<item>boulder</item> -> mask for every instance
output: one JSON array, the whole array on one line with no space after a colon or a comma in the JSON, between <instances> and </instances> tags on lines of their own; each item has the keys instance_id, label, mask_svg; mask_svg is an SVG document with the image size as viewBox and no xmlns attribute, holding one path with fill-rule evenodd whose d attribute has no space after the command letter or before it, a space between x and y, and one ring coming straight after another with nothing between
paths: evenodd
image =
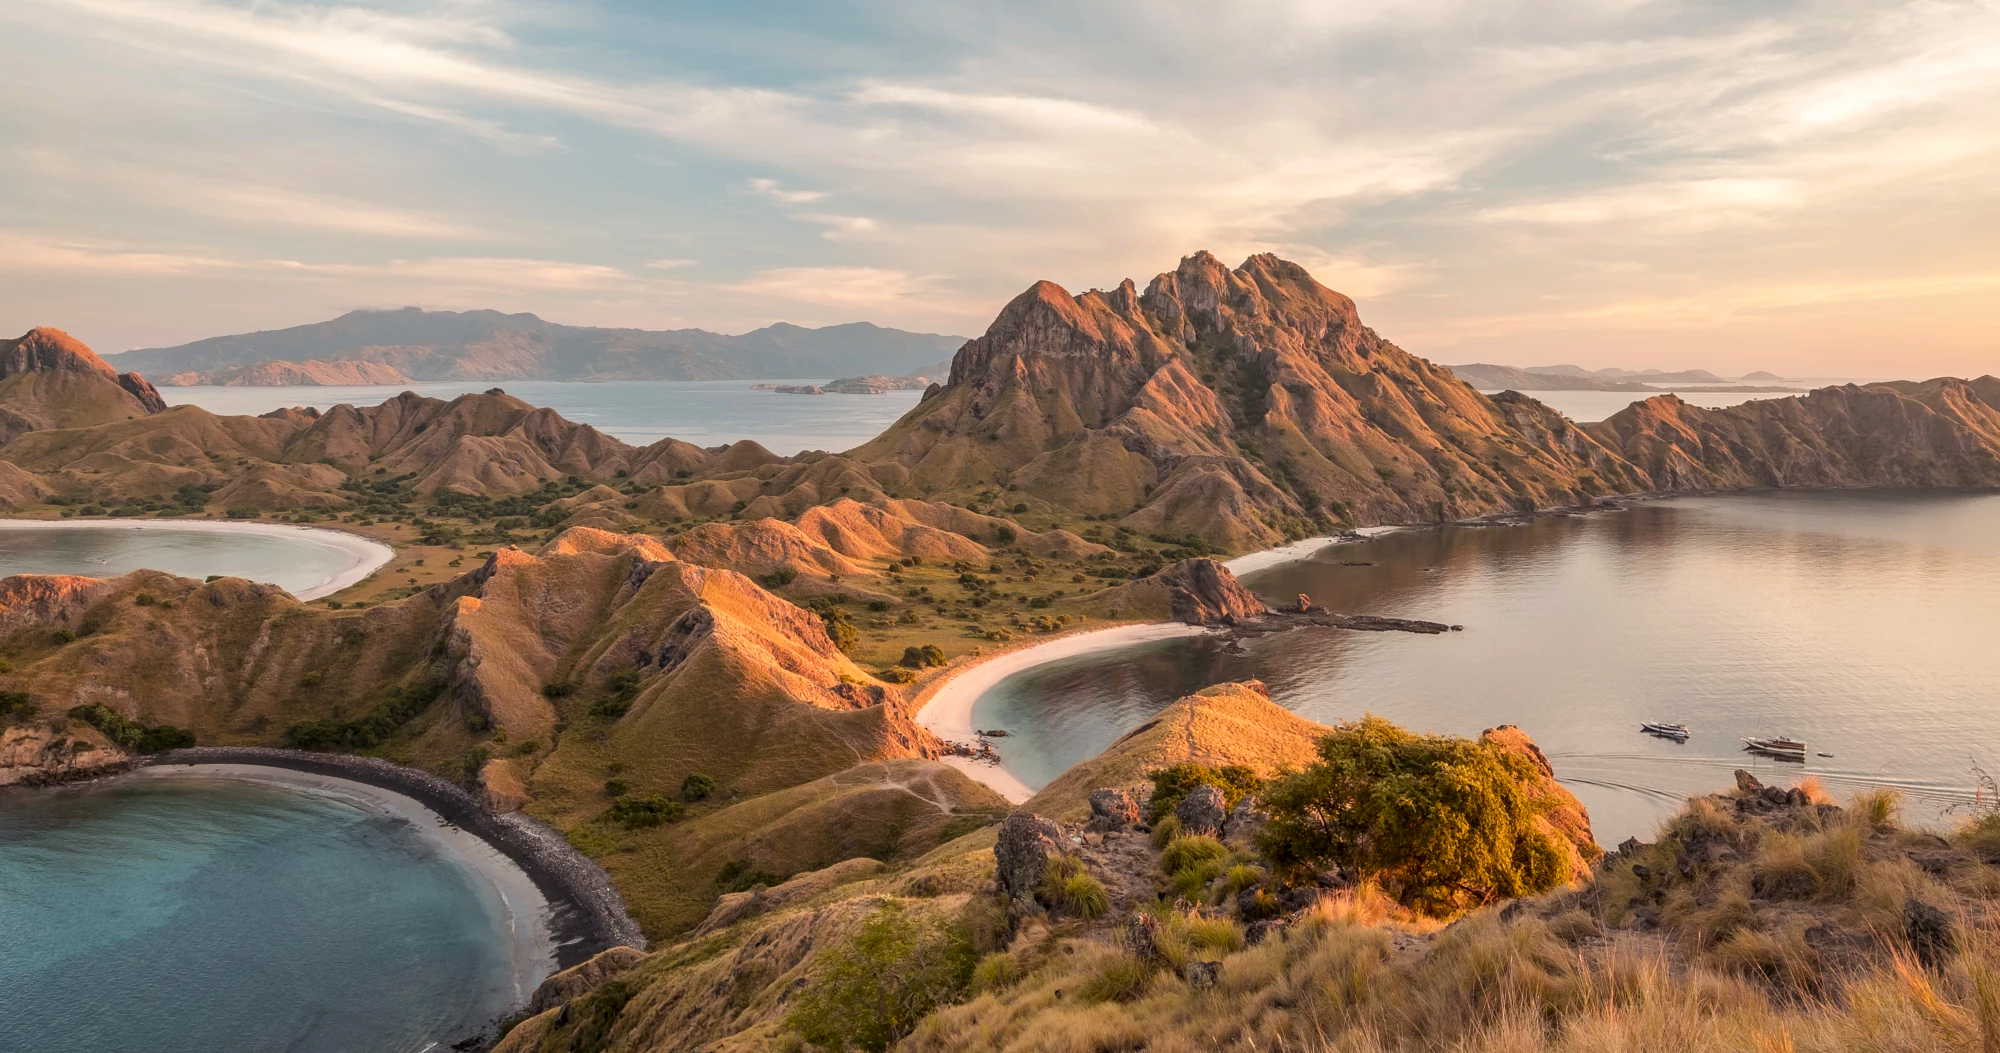
<instances>
[{"instance_id":1,"label":"boulder","mask_svg":"<svg viewBox=\"0 0 2000 1053\"><path fill-rule=\"evenodd\" d=\"M1184 979L1193 990L1204 990L1214 988L1219 983L1220 973L1220 961L1189 961L1183 966L1182 973Z\"/></svg>"},{"instance_id":2,"label":"boulder","mask_svg":"<svg viewBox=\"0 0 2000 1053\"><path fill-rule=\"evenodd\" d=\"M1144 964L1158 964L1166 959L1160 948L1161 923L1153 915L1134 911L1129 914L1120 927L1120 938L1128 952Z\"/></svg>"},{"instance_id":3,"label":"boulder","mask_svg":"<svg viewBox=\"0 0 2000 1053\"><path fill-rule=\"evenodd\" d=\"M1091 816L1086 829L1092 832L1116 832L1139 822L1140 815L1137 803L1129 792L1117 789L1099 789L1091 792L1089 799Z\"/></svg>"},{"instance_id":4,"label":"boulder","mask_svg":"<svg viewBox=\"0 0 2000 1053\"><path fill-rule=\"evenodd\" d=\"M1762 783L1748 771L1738 768L1734 773L1735 784L1741 793L1754 793L1763 789Z\"/></svg>"},{"instance_id":5,"label":"boulder","mask_svg":"<svg viewBox=\"0 0 2000 1053\"><path fill-rule=\"evenodd\" d=\"M1230 812L1225 824L1223 839L1230 848L1254 853L1258 836L1269 822L1269 815L1257 805L1253 797L1246 794Z\"/></svg>"},{"instance_id":6,"label":"boulder","mask_svg":"<svg viewBox=\"0 0 2000 1053\"><path fill-rule=\"evenodd\" d=\"M1909 896L1904 905L1906 935L1920 963L1929 968L1939 968L1957 945L1957 934L1948 916L1938 908Z\"/></svg>"},{"instance_id":7,"label":"boulder","mask_svg":"<svg viewBox=\"0 0 2000 1053\"><path fill-rule=\"evenodd\" d=\"M1063 835L1060 827L1051 819L1017 808L1001 824L995 844L996 878L1001 891L1014 900L1031 900L1051 857L1063 854Z\"/></svg>"},{"instance_id":8,"label":"boulder","mask_svg":"<svg viewBox=\"0 0 2000 1053\"><path fill-rule=\"evenodd\" d=\"M1221 836L1228 817L1226 799L1221 790L1213 785L1203 784L1190 791L1176 807L1174 813L1184 833Z\"/></svg>"}]
</instances>

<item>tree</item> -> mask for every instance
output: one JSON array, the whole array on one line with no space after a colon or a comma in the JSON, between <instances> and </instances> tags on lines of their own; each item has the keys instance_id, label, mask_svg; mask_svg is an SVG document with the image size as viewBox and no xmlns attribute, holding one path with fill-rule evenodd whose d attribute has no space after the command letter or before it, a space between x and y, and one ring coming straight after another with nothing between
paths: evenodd
<instances>
[{"instance_id":1,"label":"tree","mask_svg":"<svg viewBox=\"0 0 2000 1053\"><path fill-rule=\"evenodd\" d=\"M1269 785L1261 799L1272 817L1259 845L1280 871L1337 865L1380 886L1409 908L1436 915L1547 889L1566 879L1568 855L1557 834L1538 820L1550 806L1537 801L1532 789L1543 776L1531 763L1492 744L1454 737L1416 734L1372 714L1357 722L1342 722L1318 742L1318 761Z\"/></svg>"},{"instance_id":2,"label":"tree","mask_svg":"<svg viewBox=\"0 0 2000 1053\"><path fill-rule=\"evenodd\" d=\"M786 1022L810 1044L828 1050L883 1051L910 1033L923 1017L963 996L968 987L978 956L968 936L936 913L913 911L891 900L870 914L851 943L837 943L821 951L812 969L813 981L800 993Z\"/></svg>"}]
</instances>

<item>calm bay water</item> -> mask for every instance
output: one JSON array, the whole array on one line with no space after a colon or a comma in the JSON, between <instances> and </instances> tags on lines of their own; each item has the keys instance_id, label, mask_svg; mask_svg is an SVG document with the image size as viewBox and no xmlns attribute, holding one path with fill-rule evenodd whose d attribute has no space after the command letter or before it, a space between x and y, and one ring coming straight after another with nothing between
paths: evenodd
<instances>
[{"instance_id":1,"label":"calm bay water","mask_svg":"<svg viewBox=\"0 0 2000 1053\"><path fill-rule=\"evenodd\" d=\"M49 1053L143 1050L149 1053L349 1053L413 1053L467 1038L517 1002L521 981L510 953L508 908L478 874L409 819L320 795L235 778L134 777L54 790L0 790L0 1030L0 1047Z\"/></svg>"},{"instance_id":2,"label":"calm bay water","mask_svg":"<svg viewBox=\"0 0 2000 1053\"><path fill-rule=\"evenodd\" d=\"M751 384L822 384L828 377L807 380L595 383L524 381L499 383L479 381L427 382L398 386L164 387L160 391L170 405L193 404L218 414L259 414L287 406L375 405L407 390L443 400L496 387L533 405L551 408L570 420L592 426L627 443L645 446L668 436L706 448L749 438L785 457L811 448L839 453L875 437L916 404L921 392L901 391L881 394L801 396L751 389Z\"/></svg>"},{"instance_id":3,"label":"calm bay water","mask_svg":"<svg viewBox=\"0 0 2000 1053\"><path fill-rule=\"evenodd\" d=\"M219 523L177 527L167 522L120 520L71 525L0 520L0 577L28 573L112 577L140 569L159 570L197 579L220 573L275 584L306 600L334 591L387 558L389 550L354 537L323 530Z\"/></svg>"},{"instance_id":4,"label":"calm bay water","mask_svg":"<svg viewBox=\"0 0 2000 1053\"><path fill-rule=\"evenodd\" d=\"M1645 834L1686 795L1727 787L1732 769L1745 766L1784 780L1813 772L1838 794L1877 784L1903 789L1913 818L1933 818L1971 792L1974 763L2000 773L2000 694L1991 663L2000 617L2000 494L1798 492L1678 498L1585 517L1536 519L1527 526L1419 529L1323 550L1313 558L1246 575L1244 581L1270 602L1290 602L1300 591L1335 609L1461 623L1466 631L1438 636L1308 629L1260 637L1232 649L1208 638L1190 638L1084 656L1025 671L997 685L975 704L975 723L1013 734L995 743L1008 768L1036 788L1189 690L1224 680L1261 678L1280 704L1323 723L1374 712L1420 730L1469 735L1503 722L1520 725L1548 752L1559 776L1588 806L1601 843ZM1805 765L1756 759L1740 749L1743 735L1790 734L1811 746ZM1642 719L1689 724L1693 737L1683 746L1638 733Z\"/></svg>"}]
</instances>

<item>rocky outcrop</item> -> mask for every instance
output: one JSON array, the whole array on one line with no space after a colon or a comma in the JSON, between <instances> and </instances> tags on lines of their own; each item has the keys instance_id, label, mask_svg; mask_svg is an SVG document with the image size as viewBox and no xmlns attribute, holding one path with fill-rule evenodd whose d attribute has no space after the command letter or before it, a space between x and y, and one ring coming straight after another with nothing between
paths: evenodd
<instances>
[{"instance_id":1,"label":"rocky outcrop","mask_svg":"<svg viewBox=\"0 0 2000 1053\"><path fill-rule=\"evenodd\" d=\"M1174 620L1191 625L1230 625L1263 616L1268 609L1220 563L1211 559L1202 558L1183 561L1160 573L1161 582L1169 589L1169 609Z\"/></svg>"},{"instance_id":2,"label":"rocky outcrop","mask_svg":"<svg viewBox=\"0 0 2000 1053\"><path fill-rule=\"evenodd\" d=\"M1000 891L1016 901L1032 900L1050 859L1064 853L1062 829L1052 820L1023 809L1016 809L1001 823L994 848L996 879Z\"/></svg>"},{"instance_id":3,"label":"rocky outcrop","mask_svg":"<svg viewBox=\"0 0 2000 1053\"><path fill-rule=\"evenodd\" d=\"M1202 784L1189 791L1176 806L1173 813L1184 833L1217 837L1221 835L1230 812L1225 797L1219 788L1209 784Z\"/></svg>"},{"instance_id":4,"label":"rocky outcrop","mask_svg":"<svg viewBox=\"0 0 2000 1053\"><path fill-rule=\"evenodd\" d=\"M1103 833L1120 831L1140 822L1140 813L1138 805L1132 794L1122 789L1103 788L1090 791L1089 798L1090 818L1086 828L1089 832Z\"/></svg>"},{"instance_id":5,"label":"rocky outcrop","mask_svg":"<svg viewBox=\"0 0 2000 1053\"><path fill-rule=\"evenodd\" d=\"M551 975L538 986L528 1002L529 1013L540 1013L587 994L632 968L645 958L644 952L631 947L620 946L606 949L584 962Z\"/></svg>"},{"instance_id":6,"label":"rocky outcrop","mask_svg":"<svg viewBox=\"0 0 2000 1053\"><path fill-rule=\"evenodd\" d=\"M46 786L82 780L123 771L130 768L135 758L88 729L80 727L60 733L42 727L12 726L0 728L0 786Z\"/></svg>"}]
</instances>

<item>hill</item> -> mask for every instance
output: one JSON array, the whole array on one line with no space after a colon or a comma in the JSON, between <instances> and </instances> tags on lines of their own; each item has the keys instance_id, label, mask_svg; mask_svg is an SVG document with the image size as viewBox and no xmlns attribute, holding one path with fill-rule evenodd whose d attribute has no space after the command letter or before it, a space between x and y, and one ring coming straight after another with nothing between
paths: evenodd
<instances>
[{"instance_id":1,"label":"hill","mask_svg":"<svg viewBox=\"0 0 2000 1053\"><path fill-rule=\"evenodd\" d=\"M2000 378L1986 376L1970 381L1946 378L1922 382L1895 382L1822 388L1801 397L1753 401L1722 409L1702 409L1671 395L1657 395L1585 428L1599 442L1618 452L1662 490L1800 486L1916 486L1987 487L2000 485Z\"/></svg>"},{"instance_id":2,"label":"hill","mask_svg":"<svg viewBox=\"0 0 2000 1053\"><path fill-rule=\"evenodd\" d=\"M115 356L121 363L165 377L172 383L296 384L298 377L399 375L414 380L702 380L907 374L929 365L964 342L961 337L912 333L859 322L814 329L780 323L733 337L697 329L663 331L567 326L524 313L429 311L415 308L353 311L332 320L273 331L215 337L173 347L138 349ZM327 379L308 383L399 383L403 381Z\"/></svg>"},{"instance_id":3,"label":"hill","mask_svg":"<svg viewBox=\"0 0 2000 1053\"><path fill-rule=\"evenodd\" d=\"M60 330L40 326L15 339L0 340L0 444L28 432L53 428L77 428L143 417L164 410L164 403L153 386L137 373L119 374L89 348Z\"/></svg>"}]
</instances>

